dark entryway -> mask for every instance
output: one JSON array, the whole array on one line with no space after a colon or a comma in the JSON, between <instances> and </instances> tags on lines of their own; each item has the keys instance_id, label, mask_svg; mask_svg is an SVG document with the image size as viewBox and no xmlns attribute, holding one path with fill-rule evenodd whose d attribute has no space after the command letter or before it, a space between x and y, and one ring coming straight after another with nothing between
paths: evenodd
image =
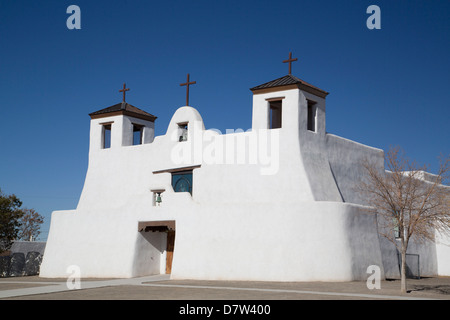
<instances>
[{"instance_id":1,"label":"dark entryway","mask_svg":"<svg viewBox=\"0 0 450 320\"><path fill-rule=\"evenodd\" d=\"M175 238L175 221L170 220L168 221L140 221L138 224L138 231L151 232L163 232L167 234L166 249L166 264L165 273L171 275L174 250Z\"/></svg>"}]
</instances>

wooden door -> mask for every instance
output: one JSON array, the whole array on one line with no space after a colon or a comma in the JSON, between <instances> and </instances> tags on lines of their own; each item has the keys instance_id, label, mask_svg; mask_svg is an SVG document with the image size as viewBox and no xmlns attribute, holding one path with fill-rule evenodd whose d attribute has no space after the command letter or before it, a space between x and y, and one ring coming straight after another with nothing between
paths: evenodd
<instances>
[{"instance_id":1,"label":"wooden door","mask_svg":"<svg viewBox=\"0 0 450 320\"><path fill-rule=\"evenodd\" d=\"M175 238L175 231L168 231L167 236L166 258L166 274L171 274L173 255Z\"/></svg>"}]
</instances>

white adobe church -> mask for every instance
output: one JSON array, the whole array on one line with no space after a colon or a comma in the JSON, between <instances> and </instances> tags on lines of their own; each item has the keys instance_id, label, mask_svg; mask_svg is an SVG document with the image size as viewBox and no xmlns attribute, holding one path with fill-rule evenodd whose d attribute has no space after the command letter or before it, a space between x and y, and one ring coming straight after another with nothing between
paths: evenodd
<instances>
[{"instance_id":1,"label":"white adobe church","mask_svg":"<svg viewBox=\"0 0 450 320\"><path fill-rule=\"evenodd\" d=\"M253 98L252 131L220 134L213 130L206 130L201 115L188 102L174 113L165 135L155 137L155 116L125 102L125 84L123 102L90 114L91 119L89 161L84 187L76 210L53 211L50 231L40 271L40 277L67 277L69 266L78 265L82 277L127 278L146 275L170 273L171 279L257 280L270 281L336 281L367 280L367 266L379 265L383 277L399 277L399 258L393 245L378 235L375 215L365 210L365 202L353 188L365 173L359 162L365 157L372 158L384 171L384 152L326 132L326 92L292 75L290 68L288 75L252 88ZM420 276L450 275L450 247L441 244L417 245L411 244L409 252L420 257ZM187 79L186 86L194 83Z\"/></svg>"}]
</instances>

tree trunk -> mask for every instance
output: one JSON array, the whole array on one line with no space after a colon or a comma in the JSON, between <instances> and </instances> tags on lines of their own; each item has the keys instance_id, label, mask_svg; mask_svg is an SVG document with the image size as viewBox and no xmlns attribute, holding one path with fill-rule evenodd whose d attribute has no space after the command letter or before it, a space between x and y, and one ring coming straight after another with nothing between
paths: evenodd
<instances>
[{"instance_id":1,"label":"tree trunk","mask_svg":"<svg viewBox=\"0 0 450 320\"><path fill-rule=\"evenodd\" d=\"M402 246L401 255L401 293L407 293L406 284L406 250L405 246Z\"/></svg>"}]
</instances>

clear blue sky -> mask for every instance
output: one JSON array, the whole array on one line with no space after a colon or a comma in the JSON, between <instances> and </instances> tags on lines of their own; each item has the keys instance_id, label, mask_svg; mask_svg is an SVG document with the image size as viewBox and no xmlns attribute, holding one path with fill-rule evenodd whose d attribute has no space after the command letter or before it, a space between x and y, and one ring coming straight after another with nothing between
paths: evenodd
<instances>
[{"instance_id":1,"label":"clear blue sky","mask_svg":"<svg viewBox=\"0 0 450 320\"><path fill-rule=\"evenodd\" d=\"M409 157L429 166L432 173L437 167L437 155L449 153L450 0L397 1L361 0L329 1L253 1L248 0L228 1L86 1L82 0L24 1L0 1L0 188L7 194L15 193L23 202L23 206L36 209L45 218L41 239L46 240L52 210L75 209L82 190L88 162L90 113L122 101L119 91L125 81L130 90L127 95L127 102L157 116L156 135L164 134L174 111L185 104L185 88L180 86L189 72L197 84L191 87L190 105L199 110L207 128L248 130L251 126L252 95L249 88L288 74L287 65L282 63L290 51L300 60L292 65L294 75L329 92L327 99L327 131L361 143L386 150L391 145L400 145ZM66 8L73 3L81 8L81 30L68 30ZM373 3L381 8L381 30L368 30L366 8Z\"/></svg>"}]
</instances>

